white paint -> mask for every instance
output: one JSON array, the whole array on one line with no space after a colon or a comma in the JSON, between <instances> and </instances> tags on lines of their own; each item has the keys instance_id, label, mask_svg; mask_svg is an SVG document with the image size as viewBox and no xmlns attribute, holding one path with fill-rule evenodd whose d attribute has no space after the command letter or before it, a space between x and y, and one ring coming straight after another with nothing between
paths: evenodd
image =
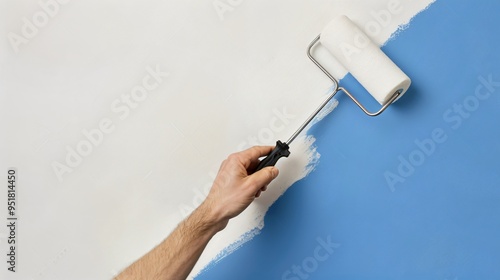
<instances>
[{"instance_id":1,"label":"white paint","mask_svg":"<svg viewBox=\"0 0 500 280\"><path fill-rule=\"evenodd\" d=\"M3 171L9 166L17 166L19 173L20 254L22 258L22 270L10 279L107 279L159 243L182 218L179 205L195 205L203 196L222 160L251 136L257 135L269 125L277 110L284 108L295 117L282 127L273 131L275 139L285 140L320 103L330 85L329 80L305 57L305 48L331 18L340 13L348 14L360 27L373 20L372 13L387 8L387 1L245 1L225 16L222 22L210 1L92 1L71 1L60 8L27 43L18 45L17 53L8 40L9 32L21 32L24 17L31 18L40 8L37 2L5 1L0 2L0 35L0 86L2 110L0 120L4 133L0 147ZM314 138L299 137L291 146L292 156L280 162L281 175L267 192L211 242L194 270L193 275L232 243L245 241L239 238L255 228L262 228L264 215L268 208L292 183L306 175L319 157L312 145ZM50 163L65 160L66 146L75 147L85 138L81 131L98 128L102 119L110 119L115 126L60 183ZM157 65L170 75L145 95L134 94L139 101L125 119L109 106L142 84L146 69ZM378 44L385 42L394 31L430 2L401 0L402 9L372 40ZM325 51L318 47L317 56L340 79L345 73ZM0 192L0 208L4 209L5 193Z\"/></svg>"}]
</instances>

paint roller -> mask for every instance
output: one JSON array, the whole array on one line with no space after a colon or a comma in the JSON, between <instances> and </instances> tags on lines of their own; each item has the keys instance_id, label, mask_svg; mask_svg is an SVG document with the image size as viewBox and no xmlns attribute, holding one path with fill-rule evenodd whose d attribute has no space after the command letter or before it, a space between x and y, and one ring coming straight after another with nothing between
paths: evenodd
<instances>
[{"instance_id":1,"label":"paint roller","mask_svg":"<svg viewBox=\"0 0 500 280\"><path fill-rule=\"evenodd\" d=\"M410 78L375 44L370 40L368 36L351 21L347 16L341 15L332 20L310 44L307 50L307 55L311 60L333 83L333 91L286 142L278 141L272 152L261 160L255 171L268 166L274 166L279 159L290 155L289 146L292 142L338 92L344 92L367 116L378 116L390 105L404 94L411 84ZM316 44L320 44L327 49L378 102L382 106L377 112L370 112L346 89L339 86L338 82L313 56L311 52Z\"/></svg>"}]
</instances>

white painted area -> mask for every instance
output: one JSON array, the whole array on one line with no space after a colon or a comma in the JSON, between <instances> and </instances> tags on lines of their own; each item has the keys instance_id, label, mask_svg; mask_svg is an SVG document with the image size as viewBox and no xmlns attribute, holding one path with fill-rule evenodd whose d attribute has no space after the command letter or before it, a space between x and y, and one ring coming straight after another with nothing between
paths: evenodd
<instances>
[{"instance_id":1,"label":"white painted area","mask_svg":"<svg viewBox=\"0 0 500 280\"><path fill-rule=\"evenodd\" d=\"M251 145L251 138L272 145L277 139L286 140L326 95L330 82L305 56L305 48L330 19L341 13L349 15L359 26L377 25L374 15L387 8L389 1L160 1L61 1L42 7L37 1L1 1L0 6L0 88L2 109L0 119L3 135L0 148L2 172L14 165L19 171L18 193L19 201L19 272L7 279L108 279L164 239L186 213L196 207L209 187L221 161L230 153ZM199 271L223 249L254 228L262 228L263 217L269 206L295 181L305 176L308 163L319 156L311 146L315 139L301 137L291 146L292 156L279 162L280 176L260 198L211 242L194 271ZM400 11L368 35L380 45L401 25L432 1L400 0ZM89 154L80 158L70 156L71 172L62 174L61 182L53 169L54 162L67 165L68 148ZM340 78L346 73L319 47L316 55ZM0 209L5 209L5 192L1 192ZM2 255L7 245L2 237L0 246ZM94 137L92 142L83 134L83 130ZM0 236L7 236L3 227ZM5 210L0 217L4 222Z\"/></svg>"}]
</instances>

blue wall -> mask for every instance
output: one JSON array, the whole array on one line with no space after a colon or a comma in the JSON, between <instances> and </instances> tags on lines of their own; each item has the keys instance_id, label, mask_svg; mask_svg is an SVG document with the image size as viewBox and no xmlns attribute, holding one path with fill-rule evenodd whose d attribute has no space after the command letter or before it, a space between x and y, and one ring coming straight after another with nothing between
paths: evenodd
<instances>
[{"instance_id":1,"label":"blue wall","mask_svg":"<svg viewBox=\"0 0 500 280\"><path fill-rule=\"evenodd\" d=\"M500 1L463 1L439 0L414 18L409 28L387 43L383 49L412 79L412 86L405 96L379 117L369 119L344 96L339 97L340 104L335 111L308 131L317 138L316 144L321 158L316 170L307 177L293 185L271 208L265 218L265 227L262 233L232 254L202 273L197 279L474 279L500 279ZM359 87L349 75L341 83L346 87L360 93Z\"/></svg>"}]
</instances>

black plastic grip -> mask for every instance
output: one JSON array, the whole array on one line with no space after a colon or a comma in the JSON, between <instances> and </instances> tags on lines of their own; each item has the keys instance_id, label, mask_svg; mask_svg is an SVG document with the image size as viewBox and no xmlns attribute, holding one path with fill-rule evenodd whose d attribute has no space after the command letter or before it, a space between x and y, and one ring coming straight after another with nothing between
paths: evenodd
<instances>
[{"instance_id":1,"label":"black plastic grip","mask_svg":"<svg viewBox=\"0 0 500 280\"><path fill-rule=\"evenodd\" d=\"M282 142L278 140L275 147L272 152L268 155L262 160L260 162L254 172L256 172L267 166L274 166L281 157L287 157L290 155L289 148L288 144Z\"/></svg>"}]
</instances>

